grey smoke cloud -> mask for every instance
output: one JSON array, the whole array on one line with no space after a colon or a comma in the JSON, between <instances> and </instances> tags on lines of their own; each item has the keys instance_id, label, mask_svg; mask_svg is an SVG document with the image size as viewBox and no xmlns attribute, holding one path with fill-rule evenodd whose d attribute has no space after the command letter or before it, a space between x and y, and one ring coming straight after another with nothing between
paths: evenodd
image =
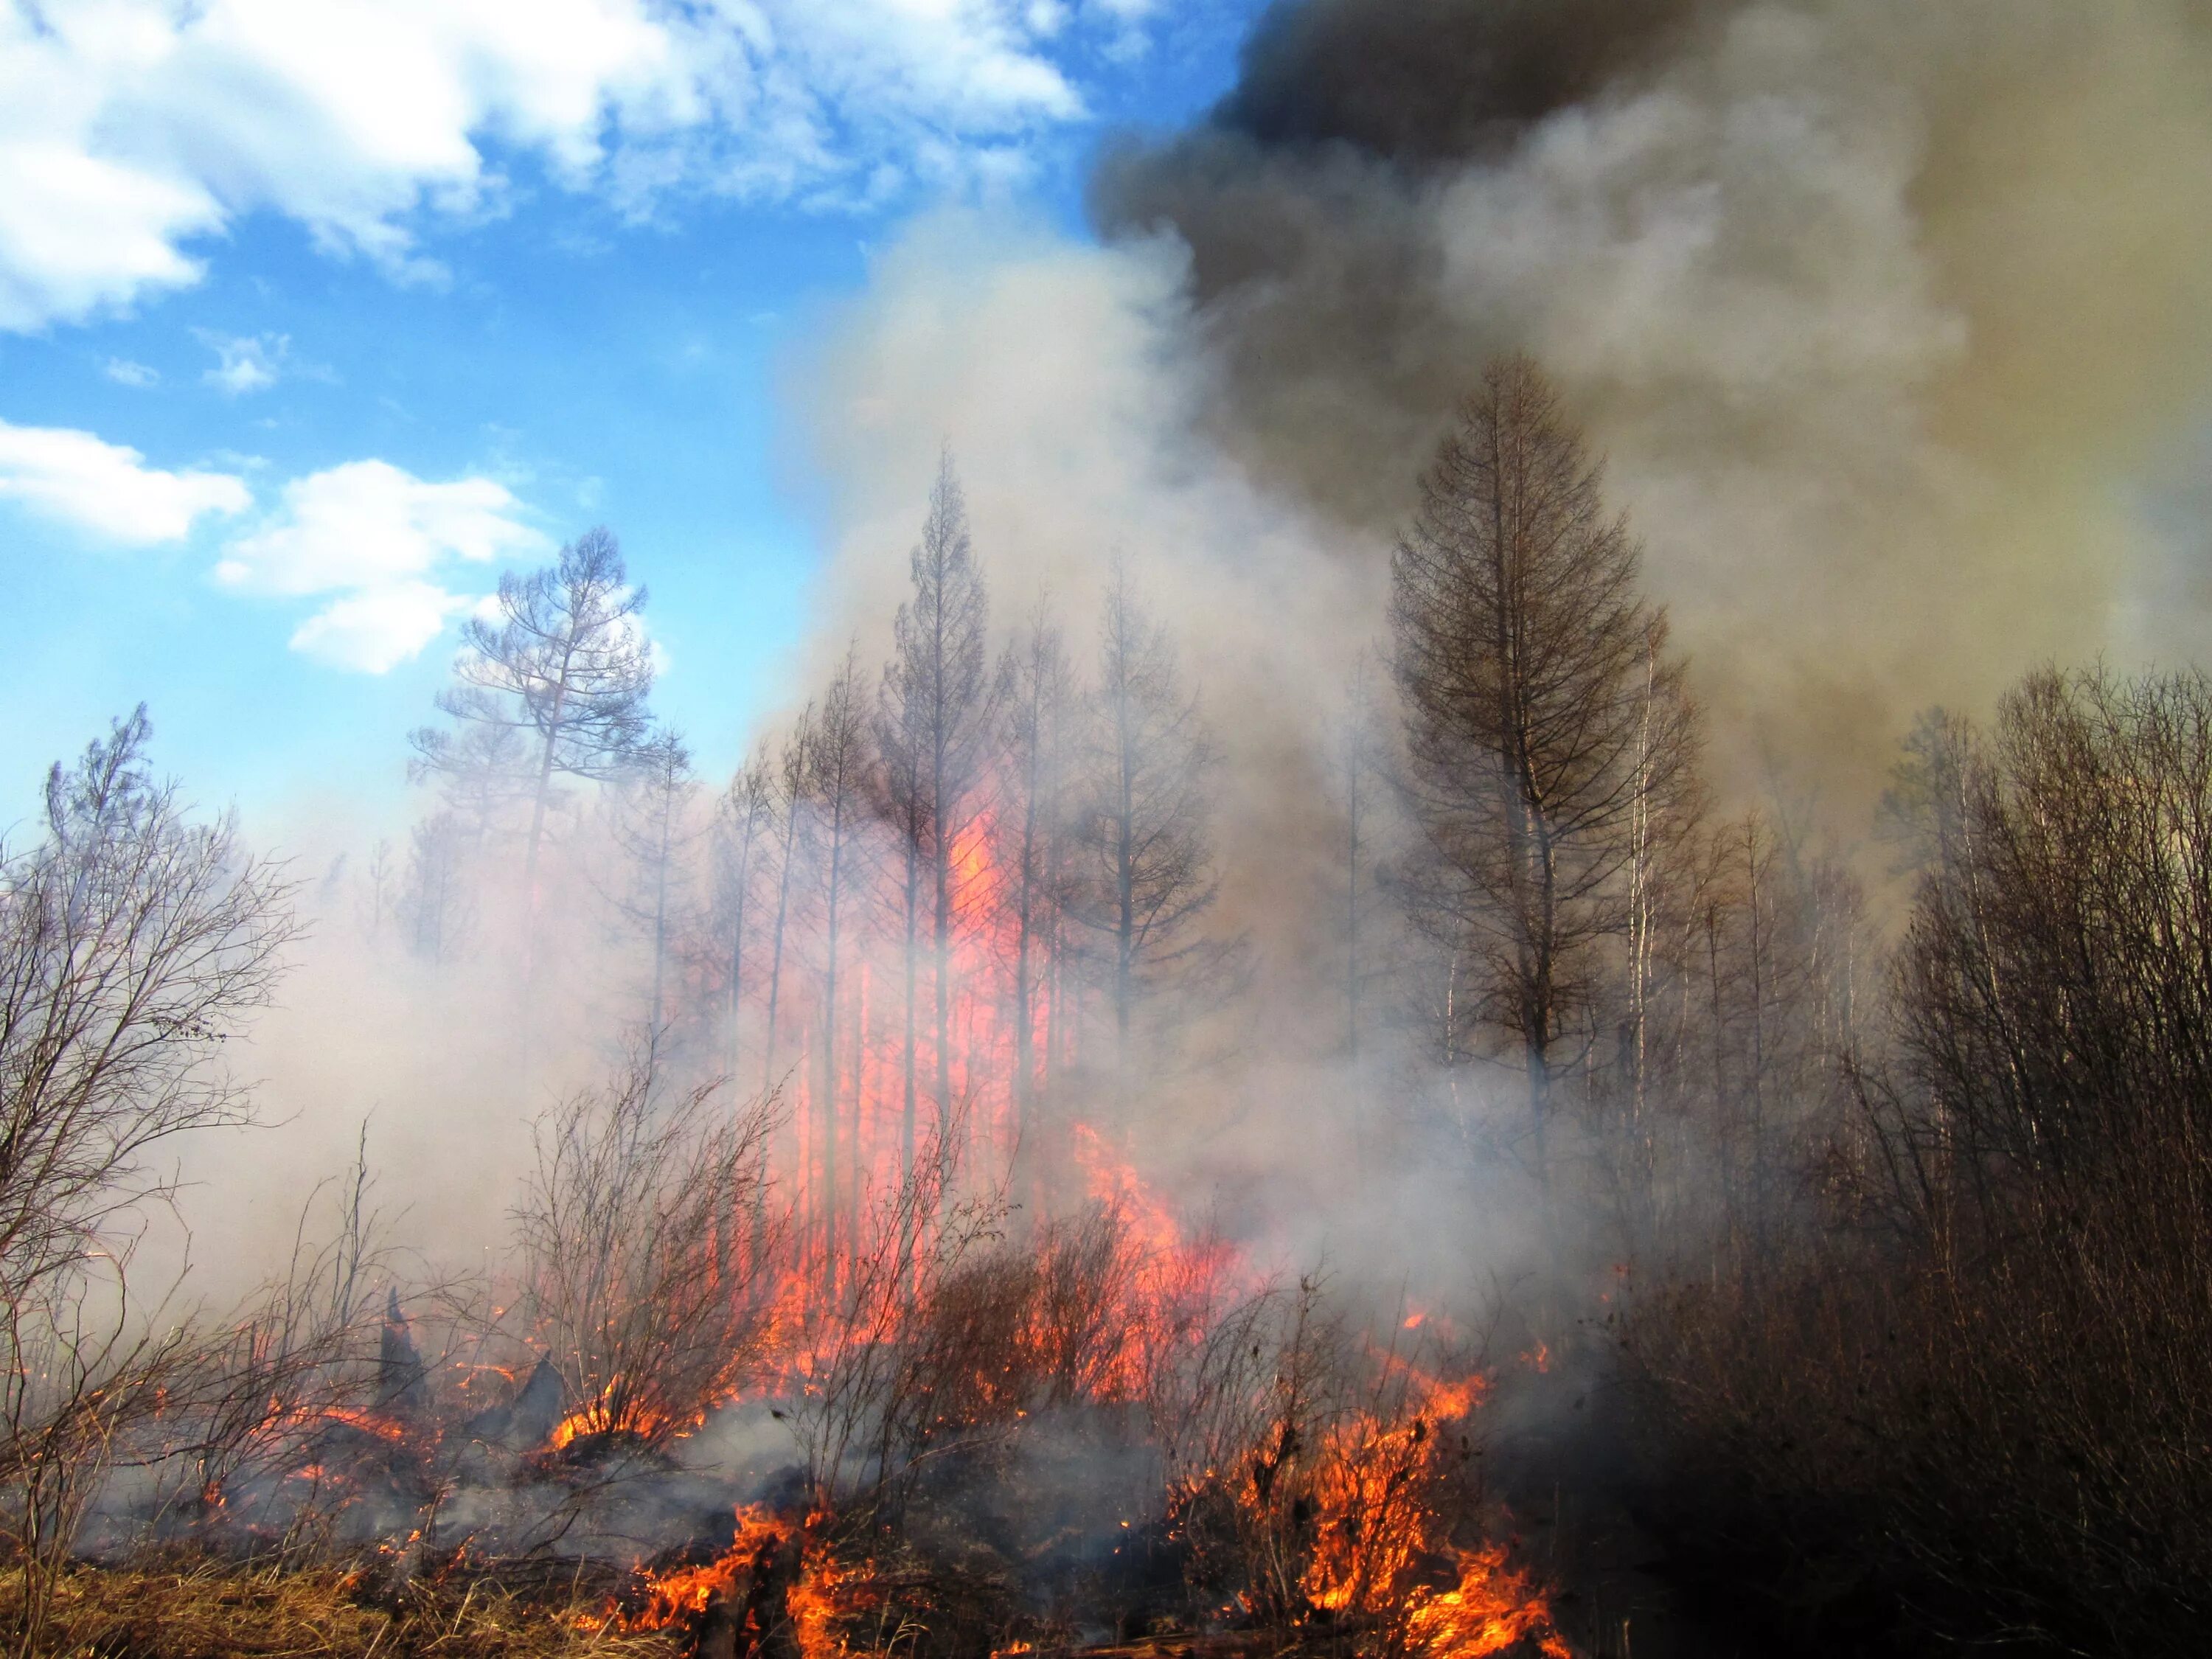
<instances>
[{"instance_id":1,"label":"grey smoke cloud","mask_svg":"<svg viewBox=\"0 0 2212 1659\"><path fill-rule=\"evenodd\" d=\"M1559 376L1612 459L1613 485L1650 543L1650 585L1672 605L1740 781L1764 752L1796 751L1862 796L1911 708L1933 700L1977 705L2038 658L2184 644L2187 629L2124 626L2139 590L2176 586L2128 489L2154 471L2212 388L2212 13L2190 0L1913 5L1894 0L1537 5L1500 0L1307 0L1269 13L1247 49L1241 83L1192 131L1111 155L1095 183L1096 215L1109 239L1167 234L1190 249L1190 323L1212 369L1200 423L1261 483L1374 543L1387 537L1452 403L1498 349L1530 349Z\"/></svg>"}]
</instances>

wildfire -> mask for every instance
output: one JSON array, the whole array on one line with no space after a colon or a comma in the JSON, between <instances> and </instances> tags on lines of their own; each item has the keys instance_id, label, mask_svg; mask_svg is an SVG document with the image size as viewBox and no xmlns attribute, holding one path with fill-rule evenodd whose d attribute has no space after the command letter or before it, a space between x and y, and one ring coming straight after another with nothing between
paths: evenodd
<instances>
[{"instance_id":1,"label":"wildfire","mask_svg":"<svg viewBox=\"0 0 2212 1659\"><path fill-rule=\"evenodd\" d=\"M600 1434L626 1432L653 1440L673 1429L696 1427L696 1420L681 1425L668 1413L623 1390L619 1379L610 1382L598 1398L565 1415L549 1435L546 1449L557 1453L580 1439Z\"/></svg>"},{"instance_id":2,"label":"wildfire","mask_svg":"<svg viewBox=\"0 0 2212 1659\"><path fill-rule=\"evenodd\" d=\"M766 1577L775 1553L787 1544L795 1528L758 1505L747 1505L736 1511L737 1528L732 1547L715 1562L702 1566L676 1570L650 1578L647 1601L641 1613L618 1621L629 1630L665 1629L701 1614L717 1596L727 1600L752 1579Z\"/></svg>"},{"instance_id":3,"label":"wildfire","mask_svg":"<svg viewBox=\"0 0 2212 1659\"><path fill-rule=\"evenodd\" d=\"M1315 1462L1310 1503L1316 1519L1316 1545L1301 1582L1306 1601L1316 1608L1339 1613L1379 1613L1398 1603L1411 1577L1438 1548L1432 1492L1444 1457L1444 1430L1466 1419L1480 1402L1486 1386L1479 1375L1449 1382L1392 1356L1385 1364L1405 1389L1401 1407L1386 1418L1369 1410L1354 1413L1329 1427Z\"/></svg>"},{"instance_id":4,"label":"wildfire","mask_svg":"<svg viewBox=\"0 0 2212 1659\"><path fill-rule=\"evenodd\" d=\"M736 1510L736 1534L730 1547L713 1564L647 1575L645 1603L630 1612L619 1601L576 1620L580 1629L630 1633L685 1628L719 1603L742 1631L739 1651L756 1650L771 1627L786 1626L801 1659L842 1659L848 1646L838 1628L854 1599L852 1572L837 1562L821 1534L823 1516L813 1514L802 1525L753 1504ZM778 1608L775 1585L786 1571L791 1571Z\"/></svg>"},{"instance_id":5,"label":"wildfire","mask_svg":"<svg viewBox=\"0 0 2212 1659\"><path fill-rule=\"evenodd\" d=\"M1486 1659L1532 1639L1549 1659L1571 1659L1571 1651L1553 1626L1548 1601L1525 1575L1507 1565L1504 1546L1493 1545L1460 1553L1458 1585L1446 1591L1418 1590L1407 1621L1409 1646L1432 1659Z\"/></svg>"}]
</instances>

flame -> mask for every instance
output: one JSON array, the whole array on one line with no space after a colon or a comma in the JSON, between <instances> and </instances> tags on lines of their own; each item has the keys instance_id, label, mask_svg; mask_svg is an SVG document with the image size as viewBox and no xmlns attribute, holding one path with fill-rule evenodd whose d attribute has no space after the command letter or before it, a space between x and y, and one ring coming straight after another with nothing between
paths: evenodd
<instances>
[{"instance_id":1,"label":"flame","mask_svg":"<svg viewBox=\"0 0 2212 1659\"><path fill-rule=\"evenodd\" d=\"M701 1613L717 1595L726 1599L766 1566L773 1553L788 1542L795 1528L759 1505L746 1505L736 1510L737 1528L732 1546L718 1560L706 1565L677 1570L649 1578L647 1601L642 1611L620 1622L623 1629L636 1631L670 1628Z\"/></svg>"},{"instance_id":2,"label":"flame","mask_svg":"<svg viewBox=\"0 0 2212 1659\"><path fill-rule=\"evenodd\" d=\"M757 1649L768 1631L760 1623L767 1611L764 1595L787 1550L798 1549L797 1571L783 1594L781 1611L801 1659L843 1659L850 1647L839 1628L858 1606L872 1599L865 1583L866 1569L851 1570L836 1560L825 1538L827 1516L817 1511L799 1524L754 1504L735 1510L736 1529L732 1546L714 1563L645 1576L644 1605L629 1612L619 1600L574 1620L582 1631L632 1633L684 1628L719 1601L743 1622L751 1640L739 1650Z\"/></svg>"},{"instance_id":3,"label":"flame","mask_svg":"<svg viewBox=\"0 0 2212 1659\"><path fill-rule=\"evenodd\" d=\"M621 1378L615 1378L603 1389L598 1398L568 1413L549 1434L546 1449L556 1453L584 1438L600 1434L626 1433L653 1440L666 1433L696 1428L704 1418L698 1414L685 1421L624 1389Z\"/></svg>"},{"instance_id":4,"label":"flame","mask_svg":"<svg viewBox=\"0 0 2212 1659\"><path fill-rule=\"evenodd\" d=\"M1548 1659L1571 1659L1571 1651L1554 1627L1547 1599L1533 1586L1528 1575L1508 1566L1504 1546L1495 1544L1459 1553L1459 1583L1451 1590L1418 1590L1407 1617L1408 1645L1432 1659L1488 1659L1532 1638Z\"/></svg>"},{"instance_id":5,"label":"flame","mask_svg":"<svg viewBox=\"0 0 2212 1659\"><path fill-rule=\"evenodd\" d=\"M392 1417L364 1409L331 1406L320 1408L313 1414L324 1420L345 1425L395 1445L408 1439L409 1431L406 1425Z\"/></svg>"},{"instance_id":6,"label":"flame","mask_svg":"<svg viewBox=\"0 0 2212 1659\"><path fill-rule=\"evenodd\" d=\"M1479 1374L1446 1382L1392 1354L1384 1358L1385 1375L1404 1387L1403 1405L1387 1419L1369 1410L1355 1413L1328 1428L1316 1461L1310 1500L1316 1519L1315 1546L1300 1584L1311 1607L1335 1613L1382 1613L1398 1602L1425 1559L1436 1553L1437 1518L1431 1507L1431 1488L1449 1426L1463 1423L1480 1405L1487 1384Z\"/></svg>"}]
</instances>

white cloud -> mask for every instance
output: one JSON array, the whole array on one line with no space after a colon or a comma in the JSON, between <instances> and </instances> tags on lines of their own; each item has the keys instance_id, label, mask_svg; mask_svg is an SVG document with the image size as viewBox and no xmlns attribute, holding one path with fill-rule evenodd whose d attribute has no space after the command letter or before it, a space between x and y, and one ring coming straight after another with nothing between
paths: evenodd
<instances>
[{"instance_id":1,"label":"white cloud","mask_svg":"<svg viewBox=\"0 0 2212 1659\"><path fill-rule=\"evenodd\" d=\"M204 381L234 396L265 390L277 383L280 368L289 351L289 336L267 335L257 337L227 336L208 330L194 331L201 343L217 354L218 365L203 374Z\"/></svg>"},{"instance_id":2,"label":"white cloud","mask_svg":"<svg viewBox=\"0 0 2212 1659\"><path fill-rule=\"evenodd\" d=\"M131 360L110 357L103 365L102 371L106 378L118 384L137 389L147 389L158 383L160 377L158 372L149 366Z\"/></svg>"},{"instance_id":3,"label":"white cloud","mask_svg":"<svg viewBox=\"0 0 2212 1659\"><path fill-rule=\"evenodd\" d=\"M270 210L303 223L326 250L367 254L402 274L427 267L415 234L424 213L476 211L498 198L500 146L538 155L571 188L602 188L638 208L672 185L833 203L879 200L921 180L991 177L1018 170L1025 143L1085 112L1082 94L1054 58L1085 30L1111 46L1141 23L1146 0L707 0L678 9L652 0L68 0L0 9L0 330L34 328L198 281L203 268L191 247L253 210Z\"/></svg>"},{"instance_id":4,"label":"white cloud","mask_svg":"<svg viewBox=\"0 0 2212 1659\"><path fill-rule=\"evenodd\" d=\"M454 562L479 564L544 547L545 538L520 520L521 505L507 488L484 477L431 483L379 459L344 464L288 483L278 511L260 527L228 543L215 573L219 582L234 588L288 596L337 595L294 635L293 647L338 666L380 673L419 653L454 615L473 602L442 586L443 572Z\"/></svg>"},{"instance_id":5,"label":"white cloud","mask_svg":"<svg viewBox=\"0 0 2212 1659\"><path fill-rule=\"evenodd\" d=\"M125 546L180 540L204 514L240 514L252 503L243 480L233 475L195 471L170 471L148 467L137 449L106 443L91 433L67 428L23 427L0 421L0 501L15 501L43 517Z\"/></svg>"},{"instance_id":6,"label":"white cloud","mask_svg":"<svg viewBox=\"0 0 2212 1659\"><path fill-rule=\"evenodd\" d=\"M302 623L289 639L291 648L332 666L379 675L416 655L443 630L450 617L471 603L427 582L411 581L374 589L333 602Z\"/></svg>"}]
</instances>

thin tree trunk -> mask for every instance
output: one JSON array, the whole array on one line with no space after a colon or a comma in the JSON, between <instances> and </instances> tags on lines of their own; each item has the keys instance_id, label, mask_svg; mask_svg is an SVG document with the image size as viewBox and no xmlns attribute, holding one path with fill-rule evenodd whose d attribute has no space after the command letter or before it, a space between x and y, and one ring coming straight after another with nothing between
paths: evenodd
<instances>
[{"instance_id":1,"label":"thin tree trunk","mask_svg":"<svg viewBox=\"0 0 2212 1659\"><path fill-rule=\"evenodd\" d=\"M917 1060L918 1028L919 925L921 854L915 834L907 835L905 852L903 986L903 1063L901 1143L902 1180L910 1181L916 1164L918 1068Z\"/></svg>"},{"instance_id":2,"label":"thin tree trunk","mask_svg":"<svg viewBox=\"0 0 2212 1659\"><path fill-rule=\"evenodd\" d=\"M777 905L771 953L771 968L766 1011L762 1086L764 1092L771 1085L777 1036L777 1017L786 935L798 802L795 793L787 799L780 865Z\"/></svg>"}]
</instances>

